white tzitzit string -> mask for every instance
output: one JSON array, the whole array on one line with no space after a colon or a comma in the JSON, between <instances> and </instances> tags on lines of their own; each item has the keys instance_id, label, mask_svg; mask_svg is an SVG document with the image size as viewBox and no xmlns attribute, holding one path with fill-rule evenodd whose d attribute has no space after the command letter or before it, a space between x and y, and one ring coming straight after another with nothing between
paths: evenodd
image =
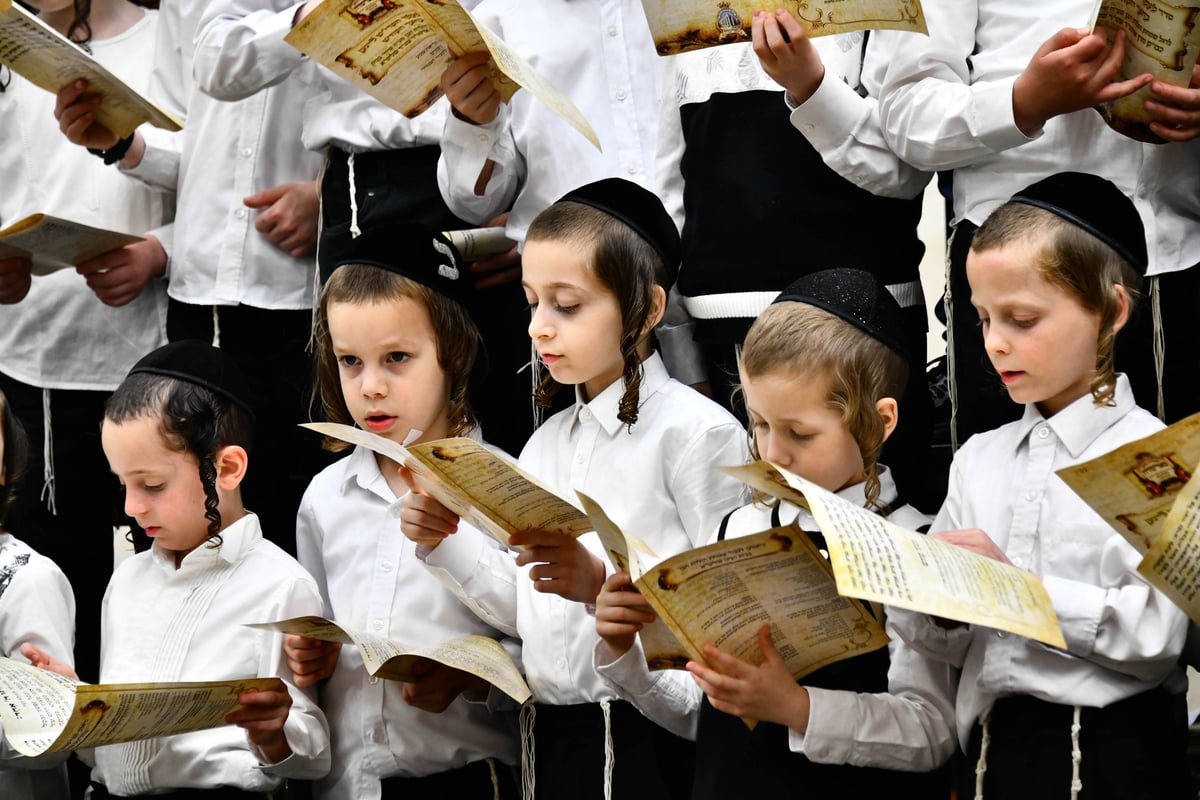
<instances>
[{"instance_id":1,"label":"white tzitzit string","mask_svg":"<svg viewBox=\"0 0 1200 800\"><path fill-rule=\"evenodd\" d=\"M1165 400L1163 388L1163 381L1165 358L1165 341L1160 300L1160 285L1157 275L1151 278L1151 303L1153 327L1153 347L1157 392L1157 415L1160 419L1165 420Z\"/></svg>"},{"instance_id":2,"label":"white tzitzit string","mask_svg":"<svg viewBox=\"0 0 1200 800\"><path fill-rule=\"evenodd\" d=\"M603 787L605 800L612 800L612 777L614 766L614 752L612 740L611 711L611 701L607 697L599 702L603 715L605 732L604 745L604 780Z\"/></svg>"},{"instance_id":3,"label":"white tzitzit string","mask_svg":"<svg viewBox=\"0 0 1200 800\"><path fill-rule=\"evenodd\" d=\"M1072 749L1072 776L1070 800L1078 800L1078 796L1083 787L1080 775L1082 756L1079 740L1079 736L1081 729L1081 706L1075 705L1073 711L1073 722L1071 727Z\"/></svg>"},{"instance_id":4,"label":"white tzitzit string","mask_svg":"<svg viewBox=\"0 0 1200 800\"><path fill-rule=\"evenodd\" d=\"M347 161L348 178L350 198L350 209L351 213L350 230L352 238L358 238L362 232L358 224L358 207L356 187L355 168L355 155L352 151L348 156Z\"/></svg>"},{"instance_id":5,"label":"white tzitzit string","mask_svg":"<svg viewBox=\"0 0 1200 800\"><path fill-rule=\"evenodd\" d=\"M533 703L528 701L520 707L519 718L521 749L522 800L533 800L535 792L535 776L534 772L535 764L534 726L536 713Z\"/></svg>"},{"instance_id":6,"label":"white tzitzit string","mask_svg":"<svg viewBox=\"0 0 1200 800\"><path fill-rule=\"evenodd\" d=\"M42 403L44 432L43 443L43 455L44 463L42 492L40 498L47 506L52 515L56 515L55 480L55 475L53 453L53 441L51 407L51 390L45 387L42 391Z\"/></svg>"},{"instance_id":7,"label":"white tzitzit string","mask_svg":"<svg viewBox=\"0 0 1200 800\"><path fill-rule=\"evenodd\" d=\"M946 351L947 381L951 406L950 426L951 452L956 452L958 448L957 423L959 404L959 396L956 378L957 366L955 355L954 318L954 303L951 287L951 253L954 240L959 231L956 227L948 239L946 246L944 278L944 308L947 320L946 331Z\"/></svg>"},{"instance_id":8,"label":"white tzitzit string","mask_svg":"<svg viewBox=\"0 0 1200 800\"><path fill-rule=\"evenodd\" d=\"M488 765L493 788L493 800L500 800L500 784L494 760L490 757L485 760Z\"/></svg>"},{"instance_id":9,"label":"white tzitzit string","mask_svg":"<svg viewBox=\"0 0 1200 800\"><path fill-rule=\"evenodd\" d=\"M984 779L987 769L986 756L990 741L989 723L990 719L990 711L983 716L981 723L981 742L980 753L975 769L976 777L975 800L983 800L983 796Z\"/></svg>"},{"instance_id":10,"label":"white tzitzit string","mask_svg":"<svg viewBox=\"0 0 1200 800\"><path fill-rule=\"evenodd\" d=\"M212 308L212 315L213 335L211 343L214 348L220 348L221 336L220 331L219 308L216 304Z\"/></svg>"}]
</instances>

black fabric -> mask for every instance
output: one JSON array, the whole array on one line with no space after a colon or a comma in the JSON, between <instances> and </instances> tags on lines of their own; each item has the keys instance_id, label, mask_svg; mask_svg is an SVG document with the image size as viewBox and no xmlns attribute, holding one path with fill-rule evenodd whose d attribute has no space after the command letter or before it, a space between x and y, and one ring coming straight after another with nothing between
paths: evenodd
<instances>
[{"instance_id":1,"label":"black fabric","mask_svg":"<svg viewBox=\"0 0 1200 800\"><path fill-rule=\"evenodd\" d=\"M191 339L184 339L166 344L144 356L131 368L129 374L153 374L172 378L203 387L240 406L251 418L255 418L252 396L245 378L233 360L223 351L203 341Z\"/></svg>"},{"instance_id":2,"label":"black fabric","mask_svg":"<svg viewBox=\"0 0 1200 800\"><path fill-rule=\"evenodd\" d=\"M340 261L335 267L348 264L372 266L408 278L460 303L464 303L470 288L470 280L464 259L457 249L442 232L429 226L412 223L394 222L386 226L376 226L362 231L361 235L352 238L345 248Z\"/></svg>"},{"instance_id":3,"label":"black fabric","mask_svg":"<svg viewBox=\"0 0 1200 800\"><path fill-rule=\"evenodd\" d=\"M605 735L603 712L598 702L566 706L537 705L534 724L536 800L603 800ZM684 800L691 796L691 778L694 761L694 745L654 724L626 702L613 700L610 705L614 761L612 797L622 800Z\"/></svg>"},{"instance_id":4,"label":"black fabric","mask_svg":"<svg viewBox=\"0 0 1200 800\"><path fill-rule=\"evenodd\" d=\"M870 272L858 268L839 267L811 273L800 278L786 287L774 302L796 302L817 307L852 325L887 346L910 362L914 359L905 340L905 324L901 309L893 296Z\"/></svg>"},{"instance_id":5,"label":"black fabric","mask_svg":"<svg viewBox=\"0 0 1200 800\"><path fill-rule=\"evenodd\" d=\"M1196 800L1187 764L1188 723L1185 695L1155 689L1102 708L1082 708L1079 735L1081 800ZM1061 800L1070 796L1072 773L1072 740L1073 706L1049 703L1025 695L998 699L991 712L983 796L990 800ZM976 724L968 749L960 797L975 797L975 767L979 757L982 728Z\"/></svg>"},{"instance_id":6,"label":"black fabric","mask_svg":"<svg viewBox=\"0 0 1200 800\"><path fill-rule=\"evenodd\" d=\"M482 760L449 771L421 777L391 777L381 779L382 800L492 800L496 795L496 788L493 784L492 771L488 760ZM512 768L500 762L493 762L501 800L518 800L519 794Z\"/></svg>"},{"instance_id":7,"label":"black fabric","mask_svg":"<svg viewBox=\"0 0 1200 800\"><path fill-rule=\"evenodd\" d=\"M267 793L252 792L230 787L221 787L213 789L180 789L161 794L151 795L157 800L266 800L271 796ZM111 794L103 784L92 782L91 787L91 800L124 800L126 796Z\"/></svg>"},{"instance_id":8,"label":"black fabric","mask_svg":"<svg viewBox=\"0 0 1200 800\"><path fill-rule=\"evenodd\" d=\"M680 236L674 222L664 207L658 196L635 183L619 178L606 178L574 189L562 197L559 202L570 201L589 206L604 212L622 221L650 244L659 256L668 275L668 285L673 284L678 274L681 252Z\"/></svg>"},{"instance_id":9,"label":"black fabric","mask_svg":"<svg viewBox=\"0 0 1200 800\"><path fill-rule=\"evenodd\" d=\"M732 292L779 291L804 274L831 267L846 266L868 269L885 285L919 280L919 265L924 249L915 231L921 212L921 197L908 200L878 197L856 186L829 168L800 132L792 126L780 92L714 93L707 102L683 105L680 111L686 146L681 160L686 216L682 237L683 261L678 284L682 294L689 297ZM697 339L737 344L744 338L746 327L717 320L697 320ZM922 336L926 325L922 314L918 323ZM765 154L763 158L746 158L747 153Z\"/></svg>"}]
</instances>

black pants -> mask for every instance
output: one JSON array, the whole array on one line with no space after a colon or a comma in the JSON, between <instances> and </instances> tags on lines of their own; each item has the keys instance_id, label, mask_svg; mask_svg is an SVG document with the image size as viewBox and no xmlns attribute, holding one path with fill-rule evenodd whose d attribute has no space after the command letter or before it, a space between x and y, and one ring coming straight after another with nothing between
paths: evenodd
<instances>
[{"instance_id":1,"label":"black pants","mask_svg":"<svg viewBox=\"0 0 1200 800\"><path fill-rule=\"evenodd\" d=\"M1101 708L1082 708L1079 734L1081 791L1079 800L1195 800L1187 763L1187 726L1186 696L1156 689ZM1023 695L997 700L991 714L983 796L989 800L1062 800L1069 797L1072 777L1072 737L1073 707L1050 703ZM959 798L975 797L975 767L980 756L981 728L977 724L971 736Z\"/></svg>"},{"instance_id":2,"label":"black pants","mask_svg":"<svg viewBox=\"0 0 1200 800\"><path fill-rule=\"evenodd\" d=\"M212 789L180 789L171 791L164 794L144 795L142 797L152 797L156 800L265 800L269 796L263 793L252 792L230 787L220 787ZM91 786L92 792L91 796L92 800L124 800L124 796L111 794L103 784L93 782Z\"/></svg>"},{"instance_id":3,"label":"black pants","mask_svg":"<svg viewBox=\"0 0 1200 800\"><path fill-rule=\"evenodd\" d=\"M267 310L244 306L219 306L220 346L239 366L251 390L256 418L247 474L242 486L243 502L260 517L264 535L294 556L295 552L295 518L301 497L313 475L334 459L320 448L320 436L296 426L309 420L309 403L312 387L312 358L306 351L311 329L311 313L307 310ZM213 340L213 307L187 304L171 299L168 306L167 331L170 341L188 339Z\"/></svg>"},{"instance_id":4,"label":"black pants","mask_svg":"<svg viewBox=\"0 0 1200 800\"><path fill-rule=\"evenodd\" d=\"M512 768L500 762L488 759L474 762L463 767L432 775L412 778L398 777L381 779L382 800L493 800L498 795L501 800L516 800L519 796Z\"/></svg>"}]
</instances>

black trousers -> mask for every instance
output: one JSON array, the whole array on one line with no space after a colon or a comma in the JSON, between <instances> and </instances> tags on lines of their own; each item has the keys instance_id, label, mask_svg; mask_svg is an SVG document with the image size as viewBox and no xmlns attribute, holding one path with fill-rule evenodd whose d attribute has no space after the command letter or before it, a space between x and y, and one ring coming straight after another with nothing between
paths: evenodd
<instances>
[{"instance_id":1,"label":"black trousers","mask_svg":"<svg viewBox=\"0 0 1200 800\"><path fill-rule=\"evenodd\" d=\"M231 787L219 787L212 789L179 789L162 794L148 795L156 800L266 800L267 794L243 790ZM103 784L92 782L91 787L92 791L91 800L124 800L124 796L111 794Z\"/></svg>"},{"instance_id":2,"label":"black trousers","mask_svg":"<svg viewBox=\"0 0 1200 800\"><path fill-rule=\"evenodd\" d=\"M422 777L390 777L381 780L382 800L493 800L498 795L501 800L518 800L519 795L512 768L500 762L489 759L484 759L453 770Z\"/></svg>"}]
</instances>

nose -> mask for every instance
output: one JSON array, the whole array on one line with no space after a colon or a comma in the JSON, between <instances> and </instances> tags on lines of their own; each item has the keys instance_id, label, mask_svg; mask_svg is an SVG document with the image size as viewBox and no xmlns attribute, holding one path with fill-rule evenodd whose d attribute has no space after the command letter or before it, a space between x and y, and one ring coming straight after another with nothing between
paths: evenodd
<instances>
[{"instance_id":1,"label":"nose","mask_svg":"<svg viewBox=\"0 0 1200 800\"><path fill-rule=\"evenodd\" d=\"M785 448L781 446L780 437L773 436L769 433L760 433L756 439L761 457L768 461L785 468L791 465L790 455Z\"/></svg>"},{"instance_id":2,"label":"nose","mask_svg":"<svg viewBox=\"0 0 1200 800\"><path fill-rule=\"evenodd\" d=\"M1007 353L1009 349L1009 344L1006 337L1003 333L1001 325L989 324L984 327L984 339L985 351L992 356Z\"/></svg>"},{"instance_id":3,"label":"nose","mask_svg":"<svg viewBox=\"0 0 1200 800\"><path fill-rule=\"evenodd\" d=\"M369 365L365 365L362 373L361 392L364 397L381 397L386 395L387 382L382 370L376 366Z\"/></svg>"},{"instance_id":4,"label":"nose","mask_svg":"<svg viewBox=\"0 0 1200 800\"><path fill-rule=\"evenodd\" d=\"M539 304L532 311L531 320L528 329L528 333L531 339L535 340L550 338L553 334L553 329L549 323L543 311L544 305Z\"/></svg>"},{"instance_id":5,"label":"nose","mask_svg":"<svg viewBox=\"0 0 1200 800\"><path fill-rule=\"evenodd\" d=\"M147 509L147 505L142 494L135 489L126 488L125 492L124 511L127 516L136 518L146 513Z\"/></svg>"}]
</instances>

